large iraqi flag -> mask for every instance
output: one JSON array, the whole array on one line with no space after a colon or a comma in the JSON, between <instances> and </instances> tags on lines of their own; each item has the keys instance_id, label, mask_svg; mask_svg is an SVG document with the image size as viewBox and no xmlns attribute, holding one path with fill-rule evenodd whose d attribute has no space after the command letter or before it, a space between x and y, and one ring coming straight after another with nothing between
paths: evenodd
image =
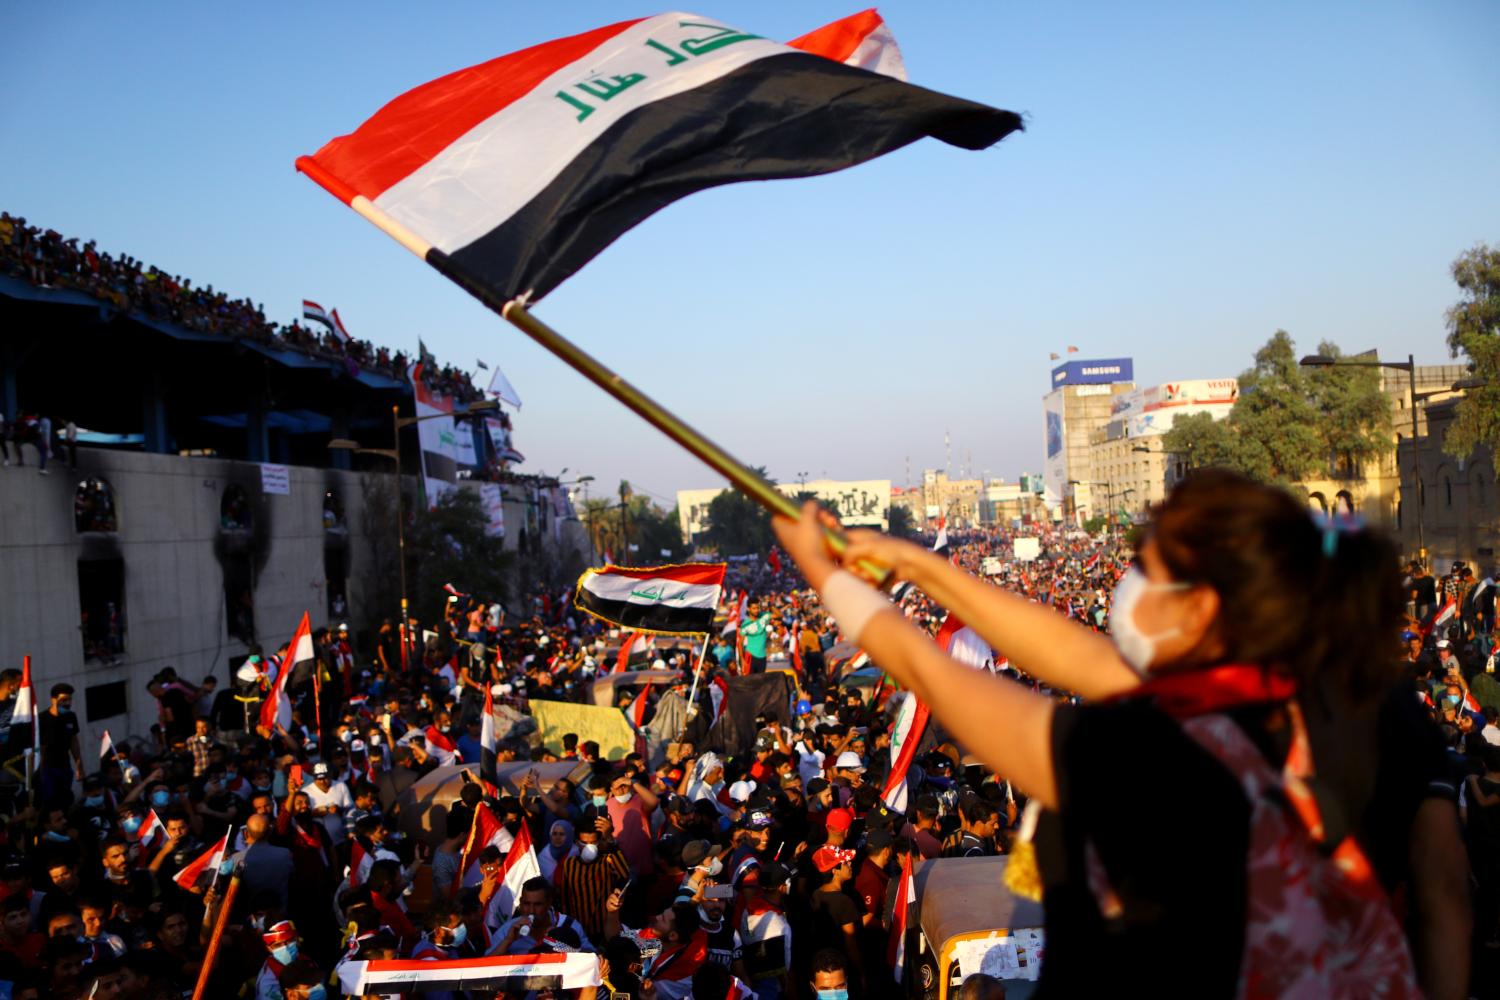
<instances>
[{"instance_id":1,"label":"large iraqi flag","mask_svg":"<svg viewBox=\"0 0 1500 1000\"><path fill-rule=\"evenodd\" d=\"M1021 127L1019 115L915 86L887 73L900 73L899 57L878 14L867 10L785 45L704 16L675 12L617 23L515 52L428 82L393 99L357 129L296 162L298 169L475 295L492 304L520 297L536 302L630 228L672 202L700 190L732 182L821 175L853 166L928 136L965 149L984 149Z\"/></svg>"},{"instance_id":2,"label":"large iraqi flag","mask_svg":"<svg viewBox=\"0 0 1500 1000\"><path fill-rule=\"evenodd\" d=\"M607 567L586 570L578 581L574 602L577 607L608 622L637 631L670 634L709 633L721 596L726 567L725 563L691 563L656 567ZM620 654L623 665L629 646L629 639Z\"/></svg>"},{"instance_id":3,"label":"large iraqi flag","mask_svg":"<svg viewBox=\"0 0 1500 1000\"><path fill-rule=\"evenodd\" d=\"M290 699L285 690L288 679L302 663L311 664L316 655L310 632L310 619L308 613L304 611L270 690L261 705L259 719L260 725L274 731L278 725L284 728L292 724L292 708Z\"/></svg>"}]
</instances>

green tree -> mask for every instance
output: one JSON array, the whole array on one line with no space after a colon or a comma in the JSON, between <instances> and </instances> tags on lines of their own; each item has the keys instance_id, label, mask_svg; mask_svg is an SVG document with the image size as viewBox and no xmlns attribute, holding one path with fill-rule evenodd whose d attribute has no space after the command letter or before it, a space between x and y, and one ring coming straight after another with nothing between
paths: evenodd
<instances>
[{"instance_id":1,"label":"green tree","mask_svg":"<svg viewBox=\"0 0 1500 1000\"><path fill-rule=\"evenodd\" d=\"M1236 451L1238 437L1231 431L1227 420L1220 420L1207 413L1198 413L1177 418L1172 427L1163 437L1164 452L1177 456L1191 468L1214 466L1241 469Z\"/></svg>"},{"instance_id":2,"label":"green tree","mask_svg":"<svg viewBox=\"0 0 1500 1000\"><path fill-rule=\"evenodd\" d=\"M487 534L488 520L476 491L458 489L446 493L432 510L416 510L412 515L406 538L409 595L414 613L420 621L429 623L441 620L445 598L442 588L445 583L451 583L461 591L492 600L506 600L509 596L508 570L512 556L504 550L502 538Z\"/></svg>"},{"instance_id":3,"label":"green tree","mask_svg":"<svg viewBox=\"0 0 1500 1000\"><path fill-rule=\"evenodd\" d=\"M708 525L705 536L707 543L718 550L721 555L737 555L767 552L775 541L769 512L736 490L728 489L716 496L710 503L708 509ZM764 477L764 467L754 470Z\"/></svg>"},{"instance_id":4,"label":"green tree","mask_svg":"<svg viewBox=\"0 0 1500 1000\"><path fill-rule=\"evenodd\" d=\"M1316 428L1322 440L1332 478L1360 478L1364 463L1377 459L1394 447L1390 401L1381 388L1381 369L1372 366L1335 365L1305 368L1309 397L1318 412ZM1336 344L1325 340L1319 345L1318 354L1336 359L1344 356ZM1374 360L1374 353L1354 356Z\"/></svg>"},{"instance_id":5,"label":"green tree","mask_svg":"<svg viewBox=\"0 0 1500 1000\"><path fill-rule=\"evenodd\" d=\"M892 504L888 510L889 533L892 537L907 539L914 537L914 524L911 512L908 507Z\"/></svg>"},{"instance_id":6,"label":"green tree","mask_svg":"<svg viewBox=\"0 0 1500 1000\"><path fill-rule=\"evenodd\" d=\"M1500 454L1500 249L1479 244L1458 257L1452 264L1452 274L1464 297L1447 312L1448 346L1454 356L1464 355L1469 359L1475 382L1483 383L1469 389L1456 408L1454 421L1447 434L1444 448L1456 457L1467 458L1476 446L1486 446Z\"/></svg>"},{"instance_id":7,"label":"green tree","mask_svg":"<svg viewBox=\"0 0 1500 1000\"><path fill-rule=\"evenodd\" d=\"M1255 365L1239 376L1239 398L1227 420L1236 439L1232 454L1232 466L1261 481L1286 483L1308 477L1324 469L1327 453L1317 427L1319 413L1311 399L1306 375L1298 365L1292 338L1280 329L1255 355Z\"/></svg>"}]
</instances>

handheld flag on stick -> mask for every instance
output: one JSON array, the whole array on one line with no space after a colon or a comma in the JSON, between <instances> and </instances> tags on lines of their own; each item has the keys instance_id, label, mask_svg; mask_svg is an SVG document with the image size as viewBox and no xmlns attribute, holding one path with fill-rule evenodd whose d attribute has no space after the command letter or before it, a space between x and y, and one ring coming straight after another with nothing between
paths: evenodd
<instances>
[{"instance_id":1,"label":"handheld flag on stick","mask_svg":"<svg viewBox=\"0 0 1500 1000\"><path fill-rule=\"evenodd\" d=\"M905 961L905 943L910 907L915 897L911 855L908 851L903 857L902 869L895 894L887 956L887 960L892 969L895 980L899 983L903 980Z\"/></svg>"},{"instance_id":2,"label":"handheld flag on stick","mask_svg":"<svg viewBox=\"0 0 1500 1000\"><path fill-rule=\"evenodd\" d=\"M742 492L775 513L797 517L797 505L766 480L536 318L527 309L632 227L668 204L695 191L738 181L814 176L845 169L929 136L962 148L985 149L1022 126L1015 114L916 87L884 74L839 62L882 45L869 14L846 20L849 31L821 29L790 47L704 18L675 13L620 23L536 46L430 82L394 99L355 131L296 161L299 170L723 475ZM860 32L856 19L867 29L851 51L845 45Z\"/></svg>"},{"instance_id":3,"label":"handheld flag on stick","mask_svg":"<svg viewBox=\"0 0 1500 1000\"><path fill-rule=\"evenodd\" d=\"M116 750L109 732L106 728L102 733L99 752L99 765L101 769L107 764L116 759Z\"/></svg>"},{"instance_id":4,"label":"handheld flag on stick","mask_svg":"<svg viewBox=\"0 0 1500 1000\"><path fill-rule=\"evenodd\" d=\"M274 731L279 724L283 728L291 724L291 703L285 689L289 675L301 664L313 665L315 654L310 632L310 621L308 613L304 612L271 689L260 708L260 725Z\"/></svg>"},{"instance_id":5,"label":"handheld flag on stick","mask_svg":"<svg viewBox=\"0 0 1500 1000\"><path fill-rule=\"evenodd\" d=\"M670 634L701 634L709 631L720 599L727 563L694 563L680 565L626 568L614 566L586 570L578 580L574 602L577 607L607 622L639 632Z\"/></svg>"},{"instance_id":6,"label":"handheld flag on stick","mask_svg":"<svg viewBox=\"0 0 1500 1000\"><path fill-rule=\"evenodd\" d=\"M914 693L908 693L901 706L894 726L890 745L891 769L881 797L885 804L893 811L903 814L907 813L908 787L906 777L925 729L929 713L928 706L920 701Z\"/></svg>"},{"instance_id":7,"label":"handheld flag on stick","mask_svg":"<svg viewBox=\"0 0 1500 1000\"><path fill-rule=\"evenodd\" d=\"M497 747L494 718L493 693L491 684L485 683L485 696L481 721L480 745L481 749L480 770L481 778L493 785L498 785L499 781L497 774Z\"/></svg>"},{"instance_id":8,"label":"handheld flag on stick","mask_svg":"<svg viewBox=\"0 0 1500 1000\"><path fill-rule=\"evenodd\" d=\"M25 743L35 752L39 750L40 745L35 692L33 686L31 670L31 657L26 654L23 658L23 667L21 685L17 693L11 719L12 730L19 726L29 726L31 731ZM12 740L12 746L17 744Z\"/></svg>"},{"instance_id":9,"label":"handheld flag on stick","mask_svg":"<svg viewBox=\"0 0 1500 1000\"><path fill-rule=\"evenodd\" d=\"M303 318L323 325L332 333L335 329L333 319L322 306L309 300L303 300Z\"/></svg>"},{"instance_id":10,"label":"handheld flag on stick","mask_svg":"<svg viewBox=\"0 0 1500 1000\"><path fill-rule=\"evenodd\" d=\"M184 890L190 891L216 877L218 868L227 854L231 831L227 830L216 844L173 876L173 881Z\"/></svg>"}]
</instances>

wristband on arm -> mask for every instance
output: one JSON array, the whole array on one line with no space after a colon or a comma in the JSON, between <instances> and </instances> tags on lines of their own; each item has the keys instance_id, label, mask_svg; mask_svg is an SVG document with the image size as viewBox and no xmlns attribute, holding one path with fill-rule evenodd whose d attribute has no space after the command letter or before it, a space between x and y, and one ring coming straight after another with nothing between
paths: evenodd
<instances>
[{"instance_id":1,"label":"wristband on arm","mask_svg":"<svg viewBox=\"0 0 1500 1000\"><path fill-rule=\"evenodd\" d=\"M825 581L819 595L826 609L834 618L850 641L858 644L862 633L872 617L883 610L891 609L892 605L883 594L846 570L835 570Z\"/></svg>"}]
</instances>

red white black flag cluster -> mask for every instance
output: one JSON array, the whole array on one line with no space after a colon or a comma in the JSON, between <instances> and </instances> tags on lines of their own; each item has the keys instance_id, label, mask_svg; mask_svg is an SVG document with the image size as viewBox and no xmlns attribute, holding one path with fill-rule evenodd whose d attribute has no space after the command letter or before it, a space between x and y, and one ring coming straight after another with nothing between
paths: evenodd
<instances>
[{"instance_id":1,"label":"red white black flag cluster","mask_svg":"<svg viewBox=\"0 0 1500 1000\"><path fill-rule=\"evenodd\" d=\"M928 136L962 148L983 150L1022 126L1016 114L916 87L899 78L899 57L877 13L868 10L785 45L700 15L673 13L622 22L542 44L431 81L393 99L356 130L297 160L297 168L469 291L492 304L520 297L539 300L624 233L668 204L697 191L733 182L819 175L853 166Z\"/></svg>"}]
</instances>

